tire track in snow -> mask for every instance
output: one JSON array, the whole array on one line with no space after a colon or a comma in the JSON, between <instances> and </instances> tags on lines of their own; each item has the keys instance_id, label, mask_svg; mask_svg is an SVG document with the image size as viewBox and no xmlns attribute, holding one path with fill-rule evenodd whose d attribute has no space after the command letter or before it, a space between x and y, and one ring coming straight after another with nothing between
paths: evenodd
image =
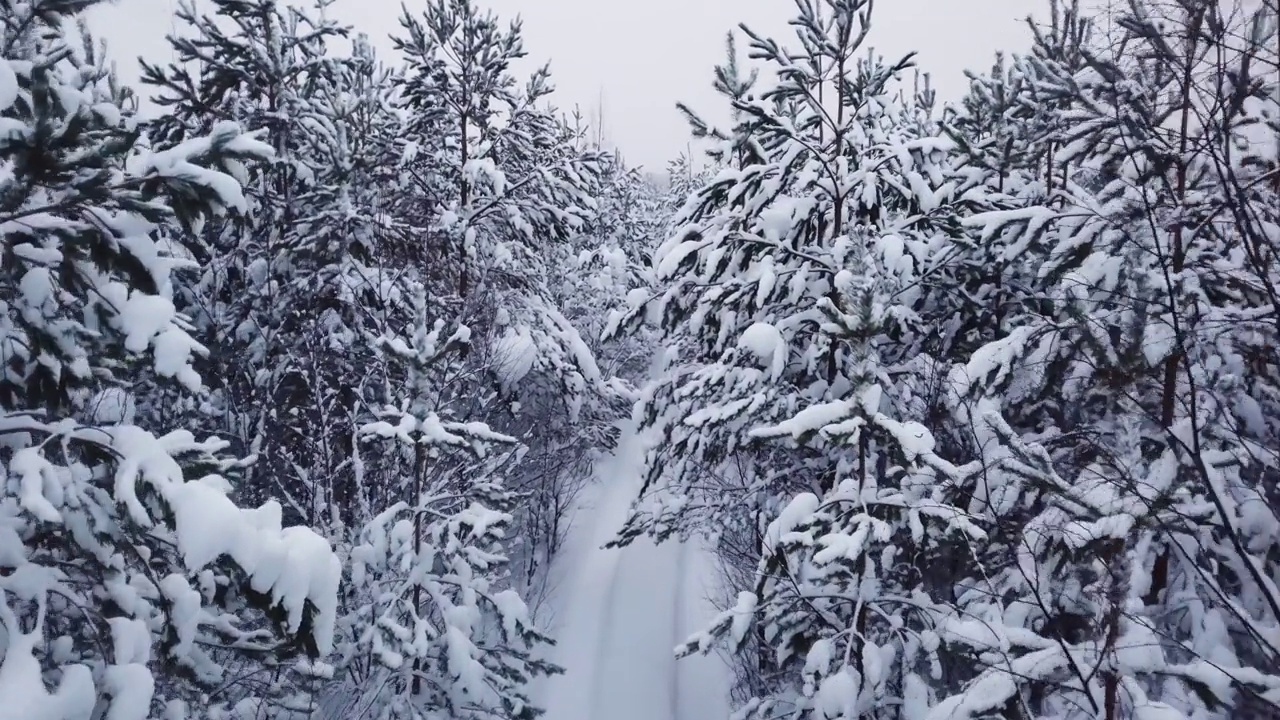
<instances>
[{"instance_id":1,"label":"tire track in snow","mask_svg":"<svg viewBox=\"0 0 1280 720\"><path fill-rule=\"evenodd\" d=\"M596 552L609 552L614 556L609 573L608 587L602 599L603 607L596 630L596 641L593 661L590 668L590 676L583 679L589 682L589 694L587 704L591 718L603 718L608 716L602 713L602 684L597 677L600 669L604 666L613 633L614 617L616 613L618 580L621 569L621 559L616 550L612 551L600 549Z\"/></svg>"},{"instance_id":2,"label":"tire track in snow","mask_svg":"<svg viewBox=\"0 0 1280 720\"><path fill-rule=\"evenodd\" d=\"M730 671L722 656L717 653L706 655L698 653L677 661L681 688L686 691L680 694L680 720L726 720L731 714L729 692L732 682ZM681 594L682 608L681 643L693 635L706 629L706 625L719 614L719 609L708 593L718 587L718 566L714 559L711 547L703 540L694 538L684 545L685 559L684 587Z\"/></svg>"},{"instance_id":3,"label":"tire track in snow","mask_svg":"<svg viewBox=\"0 0 1280 720\"><path fill-rule=\"evenodd\" d=\"M566 670L566 674L547 678L540 688L539 698L550 720L589 720L595 711L601 638L605 631L604 618L614 601L613 589L620 569L618 553L601 550L601 546L613 536L615 519L619 525L626 514L630 489L618 487L623 477L619 471L626 444L632 436L628 422L621 425L622 438L614 452L597 459L594 472L596 479L579 497L563 553L556 561L563 566L557 570L561 580L558 594L551 599L556 625L553 629L557 642L553 660Z\"/></svg>"},{"instance_id":4,"label":"tire track in snow","mask_svg":"<svg viewBox=\"0 0 1280 720\"><path fill-rule=\"evenodd\" d=\"M680 679L680 669L674 656L676 648L683 642L686 622L685 604L688 569L688 545L682 542L677 550L675 591L672 598L673 607L671 629L671 655L671 720L683 720L681 700L683 696Z\"/></svg>"},{"instance_id":5,"label":"tire track in snow","mask_svg":"<svg viewBox=\"0 0 1280 720\"><path fill-rule=\"evenodd\" d=\"M622 526L641 483L638 471L644 440L635 436L627 424L615 453L597 463L594 503L584 502L572 533L578 553L563 558L567 563L565 593L553 600L562 622L556 633L562 639L557 663L568 671L547 683L544 705L548 720L723 720L728 717L726 670L717 658L692 657L677 662L674 649L714 615L706 604L702 574L708 571L704 548L699 542L654 544L647 538L640 538L623 549L602 549Z\"/></svg>"},{"instance_id":6,"label":"tire track in snow","mask_svg":"<svg viewBox=\"0 0 1280 720\"><path fill-rule=\"evenodd\" d=\"M602 547L615 534L612 525L617 514L619 523L624 521L628 503L623 502L630 489L621 487L619 467L634 436L625 425L623 435L613 453L596 467L597 482L608 483L607 475L613 476L612 485L604 485L597 494L597 503L591 514L593 519L588 536L591 544L585 549L590 554L584 566L589 576L593 559L602 564L607 563L607 569L603 569L603 592L599 597L598 614L583 613L580 599L578 618L591 617L595 620L592 661L578 680L587 683L587 696L585 706L590 718L601 717L601 683L598 676L612 638L616 612L618 579L621 572L621 556L617 550L607 550Z\"/></svg>"}]
</instances>

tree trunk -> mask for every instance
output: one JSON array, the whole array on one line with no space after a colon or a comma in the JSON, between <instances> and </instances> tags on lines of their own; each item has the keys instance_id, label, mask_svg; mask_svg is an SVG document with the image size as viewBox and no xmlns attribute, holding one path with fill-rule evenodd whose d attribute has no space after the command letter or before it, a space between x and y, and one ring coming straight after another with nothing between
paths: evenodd
<instances>
[{"instance_id":1,"label":"tree trunk","mask_svg":"<svg viewBox=\"0 0 1280 720\"><path fill-rule=\"evenodd\" d=\"M423 489L426 458L425 447L422 442L420 430L415 436L415 454L413 474L413 499L415 552L418 562L422 560L422 515ZM421 693L421 659L415 659L413 666L412 693L415 696ZM422 592L420 584L415 584L413 591L413 603L415 615L420 617L422 605L421 596Z\"/></svg>"}]
</instances>

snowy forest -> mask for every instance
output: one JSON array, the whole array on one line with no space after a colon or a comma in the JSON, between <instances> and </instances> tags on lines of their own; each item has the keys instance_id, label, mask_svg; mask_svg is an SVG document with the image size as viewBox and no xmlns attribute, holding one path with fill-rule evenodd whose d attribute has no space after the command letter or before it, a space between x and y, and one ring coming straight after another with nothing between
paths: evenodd
<instances>
[{"instance_id":1,"label":"snowy forest","mask_svg":"<svg viewBox=\"0 0 1280 720\"><path fill-rule=\"evenodd\" d=\"M787 36L733 27L718 67L701 68L721 107L682 105L694 150L661 169L630 167L582 113L558 106L552 71L516 72L527 52L519 19L497 17L473 0L409 0L389 55L324 10L265 0L182 0L173 25L171 62L142 61L141 82L125 87L84 17L100 0L0 0L0 365L0 720L1264 720L1280 718L1280 7L1275 0L1118 0L1098 9L1075 0L1039 0L1026 51L991 50L991 65L970 70L963 99L942 103L916 58L877 55L873 0L795 0ZM565 595L570 565L643 546L654 574L694 560L662 549L695 546L709 613L671 639L624 615L636 639L605 652ZM555 707L592 667L618 666L671 708L656 715L606 688L572 713ZM607 593L638 614L667 603L649 574ZM636 653L645 639L660 646L678 693ZM723 683L688 679L719 666Z\"/></svg>"}]
</instances>

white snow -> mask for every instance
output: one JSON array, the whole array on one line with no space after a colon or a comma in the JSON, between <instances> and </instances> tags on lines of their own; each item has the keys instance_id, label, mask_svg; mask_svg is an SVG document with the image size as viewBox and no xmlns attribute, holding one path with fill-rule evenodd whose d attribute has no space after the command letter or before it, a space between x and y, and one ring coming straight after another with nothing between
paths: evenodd
<instances>
[{"instance_id":1,"label":"white snow","mask_svg":"<svg viewBox=\"0 0 1280 720\"><path fill-rule=\"evenodd\" d=\"M122 388L113 387L104 389L95 394L88 406L91 422L99 424L132 424L135 416L136 404L132 393Z\"/></svg>"},{"instance_id":2,"label":"white snow","mask_svg":"<svg viewBox=\"0 0 1280 720\"><path fill-rule=\"evenodd\" d=\"M521 381L532 369L537 359L538 350L536 344L527 328L522 327L517 331L509 329L505 335L495 344L494 352L497 371L501 380L506 386L510 387Z\"/></svg>"},{"instance_id":3,"label":"white snow","mask_svg":"<svg viewBox=\"0 0 1280 720\"><path fill-rule=\"evenodd\" d=\"M776 380L780 378L786 366L788 349L784 338L781 333L774 325L763 322L756 322L747 328L739 338L738 345L750 352L763 364L769 368L772 379Z\"/></svg>"},{"instance_id":4,"label":"white snow","mask_svg":"<svg viewBox=\"0 0 1280 720\"><path fill-rule=\"evenodd\" d=\"M773 426L758 428L750 431L751 436L762 438L789 436L797 438L807 433L819 431L826 427L837 424L848 417L851 407L849 401L837 400L809 406L788 419Z\"/></svg>"},{"instance_id":5,"label":"white snow","mask_svg":"<svg viewBox=\"0 0 1280 720\"><path fill-rule=\"evenodd\" d=\"M299 629L306 602L317 608L311 632L321 653L328 653L332 647L341 566L328 541L304 526L282 527L280 504L270 500L254 511L237 507L227 496L229 486L218 475L187 481L173 455L199 446L188 431L177 431L158 438L135 426L117 425L101 429L112 437L112 446L121 454L115 478L115 498L138 524L149 527L154 523L138 497L138 484L151 485L167 502L174 515L178 546L188 570L198 571L221 556L230 556L247 574L255 590L265 593L287 611L290 632ZM31 448L22 451L23 501L32 505L32 511L57 517L56 508L43 496L42 479L49 465Z\"/></svg>"},{"instance_id":6,"label":"white snow","mask_svg":"<svg viewBox=\"0 0 1280 720\"><path fill-rule=\"evenodd\" d=\"M537 698L547 710L546 720L709 720L728 717L728 670L719 657L698 655L677 660L674 649L718 614L707 598L712 589L703 583L716 577L709 554L696 544L671 542L657 546L644 538L623 549L601 549L623 525L630 502L639 491L642 444L627 425L617 452L597 466L598 484L583 498L572 533L561 558L560 588L553 601L558 647L552 659L568 671L545 682Z\"/></svg>"},{"instance_id":7,"label":"white snow","mask_svg":"<svg viewBox=\"0 0 1280 720\"><path fill-rule=\"evenodd\" d=\"M821 506L821 502L817 496L811 493L801 493L792 499L776 519L770 522L765 535L764 548L771 553L782 537L788 534L800 523L806 520Z\"/></svg>"},{"instance_id":8,"label":"white snow","mask_svg":"<svg viewBox=\"0 0 1280 720\"><path fill-rule=\"evenodd\" d=\"M10 63L6 60L0 63L0 111L7 110L17 101L20 89L17 77Z\"/></svg>"},{"instance_id":9,"label":"white snow","mask_svg":"<svg viewBox=\"0 0 1280 720\"><path fill-rule=\"evenodd\" d=\"M273 154L272 148L251 136L244 134L238 124L228 121L223 121L216 124L209 135L184 141L170 148L140 158L133 171L139 174L153 173L158 176L188 182L206 187L216 194L221 205L242 212L248 208L240 183L231 175L196 164L193 159L219 149L231 153L240 153L268 157Z\"/></svg>"},{"instance_id":10,"label":"white snow","mask_svg":"<svg viewBox=\"0 0 1280 720\"><path fill-rule=\"evenodd\" d=\"M660 248L655 255L655 277L662 279L670 278L688 257L710 244L710 240L695 235L695 238L681 241L673 246Z\"/></svg>"},{"instance_id":11,"label":"white snow","mask_svg":"<svg viewBox=\"0 0 1280 720\"><path fill-rule=\"evenodd\" d=\"M88 720L97 698L90 670L83 665L71 665L64 668L58 688L52 694L45 685L40 664L35 655L36 648L43 640L44 611L42 604L36 626L30 633L22 631L16 615L10 608L4 593L0 591L0 625L8 639L0 669L0 720Z\"/></svg>"}]
</instances>

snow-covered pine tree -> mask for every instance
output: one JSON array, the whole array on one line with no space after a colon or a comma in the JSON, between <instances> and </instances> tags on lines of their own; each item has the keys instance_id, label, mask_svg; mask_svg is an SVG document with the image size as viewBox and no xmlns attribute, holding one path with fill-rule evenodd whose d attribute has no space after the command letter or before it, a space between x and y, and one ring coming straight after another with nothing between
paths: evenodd
<instances>
[{"instance_id":1,"label":"snow-covered pine tree","mask_svg":"<svg viewBox=\"0 0 1280 720\"><path fill-rule=\"evenodd\" d=\"M988 74L969 73L969 91L957 107L946 107L941 127L955 145L949 173L956 184L956 194L970 212L1019 209L1044 201L1041 161L1035 154L1034 103L1028 96L1021 63L1009 61L999 53ZM1027 273L1034 273L1035 264L997 237L983 238L967 236L960 238L950 262L925 281L922 305L938 320L937 331L921 338L925 350L944 362L963 362L976 348L1005 335L1011 306L1019 301L1019 294L1010 288L1028 287Z\"/></svg>"},{"instance_id":2,"label":"snow-covered pine tree","mask_svg":"<svg viewBox=\"0 0 1280 720\"><path fill-rule=\"evenodd\" d=\"M1054 148L1055 189L1043 205L1004 209L971 218L982 239L1012 248L1030 264L1003 337L980 349L952 378L958 406L974 427L974 446L983 453L985 483L969 508L1003 530L982 556L984 573L963 584L957 619L982 618L986 627L943 639L978 653L991 666L961 692L942 698L929 717L978 717L997 712L1020 718L1216 718L1268 716L1280 698L1276 641L1280 607L1276 592L1276 462L1280 441L1271 417L1277 381L1275 304L1266 290L1276 276L1273 247L1259 230L1278 201L1261 168L1275 168L1275 146L1256 139L1275 136L1276 79L1258 68L1275 61L1275 26L1260 12L1234 15L1214 3L1130 1L1093 24L1117 29L1106 44L1083 43L1078 47L1079 69L1047 52L1023 64L1028 100L1048 100L1040 146ZM1244 182L1257 209L1242 213Z\"/></svg>"},{"instance_id":3,"label":"snow-covered pine tree","mask_svg":"<svg viewBox=\"0 0 1280 720\"><path fill-rule=\"evenodd\" d=\"M726 58L723 64L715 66L713 89L730 103L730 128L726 131L711 126L696 112L684 103L677 103L677 107L689 122L693 138L712 144L706 151L709 158L717 165L741 166L765 161L767 155L753 143L760 120L755 114L745 112L737 105L754 100L753 91L759 79L759 68L752 68L744 74L741 66L735 33L731 32L726 35L725 47ZM694 176L689 165L693 159L683 155L677 160L672 172L673 179L681 170L685 170L685 182L692 184ZM688 198L694 195L697 188L683 186L681 198Z\"/></svg>"},{"instance_id":4,"label":"snow-covered pine tree","mask_svg":"<svg viewBox=\"0 0 1280 720\"><path fill-rule=\"evenodd\" d=\"M4 365L0 403L0 717L13 718L144 720L164 708L170 718L212 715L233 702L248 713L268 699L223 674L228 659L286 670L291 656L305 669L332 646L340 567L327 542L305 527L284 527L278 503L242 510L227 497L236 464L223 454L226 443L178 430L159 435L135 422L128 382L140 375L175 384L188 393L204 389L191 360L205 351L173 304L186 263L166 253L160 237L193 233L208 219L247 210L239 183L245 164L270 156L271 149L227 121L155 153L142 146L138 127L76 16L92 3L56 0L1 3L0 108L5 129L0 152L9 170L2 187L3 262L0 266L0 353Z\"/></svg>"},{"instance_id":5,"label":"snow-covered pine tree","mask_svg":"<svg viewBox=\"0 0 1280 720\"><path fill-rule=\"evenodd\" d=\"M787 48L747 29L752 57L765 62L777 81L767 93L735 98L729 83L718 83L739 115L733 132L702 131L730 148L727 166L685 204L680 229L653 258L658 285L652 298L618 315L618 328L651 323L669 350L667 366L636 408L642 429L660 437L646 457L647 484L619 543L646 532L661 538L701 531L718 533L723 551L740 557L737 604L686 649L749 648L739 717L896 717L904 697L919 695L921 654L933 649L919 634L932 623L931 583L912 562L983 534L956 505L969 475L938 455L931 434L910 417L922 417L939 384L929 357L916 354L915 335L931 332L914 310L921 278L936 270L961 232L943 162L950 142L928 134L927 110L893 89L911 59L888 63L864 53L871 4L862 0L803 1L794 20L799 48Z\"/></svg>"},{"instance_id":6,"label":"snow-covered pine tree","mask_svg":"<svg viewBox=\"0 0 1280 720\"><path fill-rule=\"evenodd\" d=\"M610 311L644 283L645 257L659 242L666 217L657 192L636 170L626 167L619 155L609 154L601 158L602 171L595 195L598 210L582 231L567 239L565 253L555 253L561 260L548 264L550 299L579 334L604 377L626 380L612 383L609 395L585 403L577 423L566 423L554 433L544 426L539 434L528 438L530 449L521 462L519 487L530 490L529 512L523 514L525 541L542 552L525 555L526 572L533 580L554 556L568 529L566 521L581 490L590 481L597 462L614 447L619 436L618 420L625 416L633 395L629 384L642 380L651 359L652 347L642 335L615 342L602 342L601 334ZM535 423L547 416L541 408L557 406L560 387L541 382L514 397L528 410L520 415ZM517 349L525 339L508 335L507 348ZM518 426L506 426L509 431L519 432Z\"/></svg>"},{"instance_id":7,"label":"snow-covered pine tree","mask_svg":"<svg viewBox=\"0 0 1280 720\"><path fill-rule=\"evenodd\" d=\"M473 402L471 420L483 420L517 438L529 448L528 464L510 477L510 487L542 499L520 522L536 544L554 546L564 529L559 520L567 508L565 474L581 474L582 448L607 449L618 404L629 388L603 375L589 345L562 309L551 279L578 256L575 243L596 213L603 156L585 147L579 134L546 105L552 90L548 68L539 69L521 86L509 67L524 54L519 22L503 28L498 19L467 0L437 0L418 17L406 12L401 21L405 33L396 41L408 64L399 88L406 119L403 134L407 141L401 165L406 187L399 195L398 214L424 238L422 267L431 271L423 278L452 321L466 324L474 330L473 351L468 360L476 377L498 393L498 402ZM521 565L529 569L538 563L533 545L524 549ZM458 385L454 391L474 393L473 388ZM579 458L556 469L563 458Z\"/></svg>"},{"instance_id":8,"label":"snow-covered pine tree","mask_svg":"<svg viewBox=\"0 0 1280 720\"><path fill-rule=\"evenodd\" d=\"M673 210L672 215L683 205L684 201L693 195L696 189L695 182L694 159L682 152L678 157L668 162L666 170L665 183L666 197Z\"/></svg>"},{"instance_id":9,"label":"snow-covered pine tree","mask_svg":"<svg viewBox=\"0 0 1280 720\"><path fill-rule=\"evenodd\" d=\"M584 232L572 242L578 253L573 262L556 268L556 280L553 284L567 317L578 326L596 354L608 353L611 360L624 366L616 374L638 380L645 370L636 363L647 365L649 354L629 343L606 349L601 336L611 310L624 302L643 283L650 255L664 239L671 214L666 195L649 181L638 169L627 167L619 156L610 154L604 158L599 192L596 198L598 211Z\"/></svg>"},{"instance_id":10,"label":"snow-covered pine tree","mask_svg":"<svg viewBox=\"0 0 1280 720\"><path fill-rule=\"evenodd\" d=\"M1004 52L998 52L992 66L986 74L968 71L969 90L957 106L945 108L944 128L956 144L957 164L978 173L983 181L990 182L996 192L1014 194L1018 186L1017 172L1034 166L1037 160L1027 157L1030 145L1036 134L1027 124L1030 109L1023 104L1028 100L1024 77L1017 62L1010 63Z\"/></svg>"},{"instance_id":11,"label":"snow-covered pine tree","mask_svg":"<svg viewBox=\"0 0 1280 720\"><path fill-rule=\"evenodd\" d=\"M387 403L386 387L378 382L384 361L364 339L401 326L413 319L411 304L405 301L404 258L410 255L411 232L393 216L388 196L396 186L396 131L401 120L394 107L393 72L379 61L366 37L354 37L350 56L335 62L310 95L312 113L302 118L304 128L298 153L313 170L314 178L298 201L302 212L292 233L307 240L292 256L291 284L284 290L308 303L294 314L288 348L296 375L306 383L306 401L291 407L290 423L298 432L293 443L292 468L298 479L299 502L336 536L350 537L377 507L368 502L378 489L359 485L353 467L355 428L370 407Z\"/></svg>"},{"instance_id":12,"label":"snow-covered pine tree","mask_svg":"<svg viewBox=\"0 0 1280 720\"><path fill-rule=\"evenodd\" d=\"M184 306L194 317L200 338L211 350L205 374L215 383L209 404L187 420L227 434L244 452L255 454L243 490L255 497L280 497L292 517L316 520L314 479L325 476L328 450L313 444L333 441L332 428L316 427L334 398L318 383L305 347L328 308L311 297L346 260L348 239L316 238L316 227L343 210L343 164L349 161L337 153L341 140L325 131L335 122L323 100L333 94L344 59L328 57L326 43L348 32L323 14L329 0L320 0L313 12L268 0L213 0L208 12L187 1L180 5L176 18L186 32L169 38L177 59L166 67L143 63L143 83L155 89L154 101L165 111L149 127L154 142L174 142L228 119L260 132L274 151L273 161L253 168L247 186L250 213L242 220L213 224L187 249L204 267L200 285ZM338 433L349 434L349 417Z\"/></svg>"},{"instance_id":13,"label":"snow-covered pine tree","mask_svg":"<svg viewBox=\"0 0 1280 720\"><path fill-rule=\"evenodd\" d=\"M450 330L443 319L431 320L425 289L412 301L417 315L405 334L389 333L373 340L379 352L396 357L386 364L400 371L389 378L391 403L359 431L367 440L388 439L398 447L372 457L363 452L356 459L358 486L375 477L383 509L371 515L351 549L352 579L343 627L346 684L337 685L326 703L378 718L534 718L538 711L529 704L528 685L534 677L558 670L538 655L547 638L535 628L523 599L510 588L506 550L514 511L522 496L505 488L500 476L511 468L520 451L514 438L494 432L484 423L466 419L473 413L469 399L450 390L455 378L468 373L469 328L462 324Z\"/></svg>"},{"instance_id":14,"label":"snow-covered pine tree","mask_svg":"<svg viewBox=\"0 0 1280 720\"><path fill-rule=\"evenodd\" d=\"M400 20L405 35L394 40L408 63L400 91L408 116L406 129L410 138L404 162L427 206L418 211L431 224L438 246L430 251L437 265L453 274L458 298L467 299L479 276L513 272L504 261L542 261L522 246L533 236L559 242L584 223L592 206L586 185L598 171L591 158L557 142L566 138L553 115L539 106L552 91L548 67L537 70L522 88L510 70L511 63L526 56L518 20L503 30L497 17L467 0L433 0L419 18L405 11ZM432 168L436 178L417 171Z\"/></svg>"}]
</instances>

